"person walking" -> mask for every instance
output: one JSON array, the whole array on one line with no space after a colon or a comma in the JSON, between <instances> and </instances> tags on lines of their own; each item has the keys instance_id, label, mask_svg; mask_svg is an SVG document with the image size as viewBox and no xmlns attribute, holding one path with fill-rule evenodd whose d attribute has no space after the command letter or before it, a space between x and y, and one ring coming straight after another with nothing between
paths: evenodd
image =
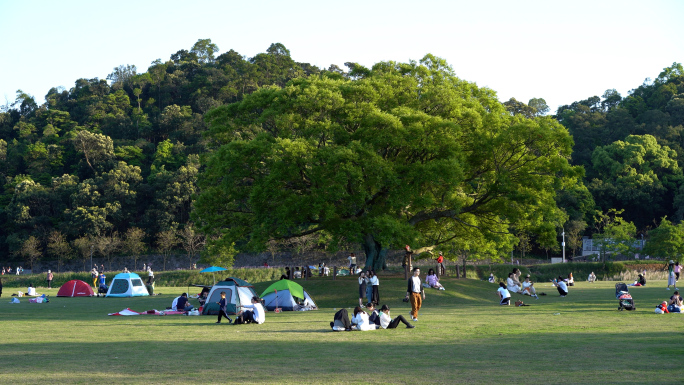
<instances>
[{"instance_id":1,"label":"person walking","mask_svg":"<svg viewBox=\"0 0 684 385\"><path fill-rule=\"evenodd\" d=\"M424 288L423 288L420 277L420 269L417 267L413 269L413 276L408 279L407 293L407 297L409 297L409 301L411 304L412 309L410 313L411 317L414 322L418 321L418 313L422 305L422 302L425 298Z\"/></svg>"},{"instance_id":2,"label":"person walking","mask_svg":"<svg viewBox=\"0 0 684 385\"><path fill-rule=\"evenodd\" d=\"M148 274L148 279L147 284L153 286L154 284L154 274L150 266L149 265L147 270Z\"/></svg>"},{"instance_id":3,"label":"person walking","mask_svg":"<svg viewBox=\"0 0 684 385\"><path fill-rule=\"evenodd\" d=\"M47 285L48 289L51 289L51 285L54 277L53 272L52 274L51 270L48 270L47 277Z\"/></svg>"},{"instance_id":4,"label":"person walking","mask_svg":"<svg viewBox=\"0 0 684 385\"><path fill-rule=\"evenodd\" d=\"M220 293L221 297L220 301L216 302L219 304L220 308L218 316L217 324L221 324L222 317L224 317L229 320L228 321L230 325L233 321L227 314L227 304L226 293L222 292Z\"/></svg>"}]
</instances>

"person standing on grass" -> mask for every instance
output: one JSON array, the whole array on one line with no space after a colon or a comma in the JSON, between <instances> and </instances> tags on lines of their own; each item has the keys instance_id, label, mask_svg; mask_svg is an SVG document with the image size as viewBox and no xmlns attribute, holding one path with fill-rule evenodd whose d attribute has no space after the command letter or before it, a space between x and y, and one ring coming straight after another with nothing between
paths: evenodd
<instances>
[{"instance_id":1,"label":"person standing on grass","mask_svg":"<svg viewBox=\"0 0 684 385\"><path fill-rule=\"evenodd\" d=\"M48 270L47 277L47 285L48 289L51 289L51 285L54 277L53 272L52 274L51 270Z\"/></svg>"},{"instance_id":2,"label":"person standing on grass","mask_svg":"<svg viewBox=\"0 0 684 385\"><path fill-rule=\"evenodd\" d=\"M366 292L366 277L364 272L362 270L361 274L360 272L358 277L359 289L359 306L363 308L363 299Z\"/></svg>"},{"instance_id":3,"label":"person standing on grass","mask_svg":"<svg viewBox=\"0 0 684 385\"><path fill-rule=\"evenodd\" d=\"M670 285L672 285L676 291L678 289L676 286L676 279L674 271L674 261L670 260L667 267L668 273L668 279L667 290L670 290Z\"/></svg>"},{"instance_id":4,"label":"person standing on grass","mask_svg":"<svg viewBox=\"0 0 684 385\"><path fill-rule=\"evenodd\" d=\"M381 307L380 320L380 326L384 329L395 329L400 322L406 325L406 328L413 328L416 327L407 322L407 320L401 315L393 319L391 318L390 313L390 309L386 304Z\"/></svg>"},{"instance_id":5,"label":"person standing on grass","mask_svg":"<svg viewBox=\"0 0 684 385\"><path fill-rule=\"evenodd\" d=\"M148 279L147 284L150 285L154 285L154 274L150 266L148 266L147 271L148 275Z\"/></svg>"},{"instance_id":6,"label":"person standing on grass","mask_svg":"<svg viewBox=\"0 0 684 385\"><path fill-rule=\"evenodd\" d=\"M437 259L436 260L438 264L439 274L441 276L443 276L445 274L445 270L443 253L440 251Z\"/></svg>"},{"instance_id":7,"label":"person standing on grass","mask_svg":"<svg viewBox=\"0 0 684 385\"><path fill-rule=\"evenodd\" d=\"M379 279L374 271L372 271L372 276L370 280L370 284L372 285L372 298L370 302L377 306L379 302Z\"/></svg>"},{"instance_id":8,"label":"person standing on grass","mask_svg":"<svg viewBox=\"0 0 684 385\"><path fill-rule=\"evenodd\" d=\"M349 263L350 274L355 274L356 272L357 260L355 254L356 253L350 253L350 254L347 259L348 259Z\"/></svg>"},{"instance_id":9,"label":"person standing on grass","mask_svg":"<svg viewBox=\"0 0 684 385\"><path fill-rule=\"evenodd\" d=\"M407 295L411 304L412 309L410 313L413 321L418 321L418 313L422 305L422 301L426 298L425 297L424 289L421 283L420 274L420 269L417 267L413 269L413 276L409 278L408 282L407 291Z\"/></svg>"},{"instance_id":10,"label":"person standing on grass","mask_svg":"<svg viewBox=\"0 0 684 385\"><path fill-rule=\"evenodd\" d=\"M97 283L99 274L98 273L96 269L97 268L92 268L91 271L91 277L93 280L93 286L96 290L98 288L98 284Z\"/></svg>"},{"instance_id":11,"label":"person standing on grass","mask_svg":"<svg viewBox=\"0 0 684 385\"><path fill-rule=\"evenodd\" d=\"M681 266L679 262L677 261L674 266L673 270L675 274L675 281L678 282L680 275L681 270Z\"/></svg>"},{"instance_id":12,"label":"person standing on grass","mask_svg":"<svg viewBox=\"0 0 684 385\"><path fill-rule=\"evenodd\" d=\"M217 324L221 324L222 317L224 317L229 320L228 321L230 325L233 321L227 314L227 304L226 293L221 291L220 296L221 294L221 299L217 303L220 307Z\"/></svg>"},{"instance_id":13,"label":"person standing on grass","mask_svg":"<svg viewBox=\"0 0 684 385\"><path fill-rule=\"evenodd\" d=\"M372 302L372 283L371 285L372 272L371 270L367 270L365 275L366 289L366 296L367 302Z\"/></svg>"},{"instance_id":14,"label":"person standing on grass","mask_svg":"<svg viewBox=\"0 0 684 385\"><path fill-rule=\"evenodd\" d=\"M2 284L2 280L0 277L0 298L2 294L2 286L3 288Z\"/></svg>"}]
</instances>

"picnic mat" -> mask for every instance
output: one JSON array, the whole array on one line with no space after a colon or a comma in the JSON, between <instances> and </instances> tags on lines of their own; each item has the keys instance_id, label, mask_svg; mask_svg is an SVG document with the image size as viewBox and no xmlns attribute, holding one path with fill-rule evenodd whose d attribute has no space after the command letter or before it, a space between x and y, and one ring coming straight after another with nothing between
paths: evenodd
<instances>
[{"instance_id":1,"label":"picnic mat","mask_svg":"<svg viewBox=\"0 0 684 385\"><path fill-rule=\"evenodd\" d=\"M167 310L163 311L159 311L155 309L150 310L142 312L138 312L134 311L129 308L127 308L115 313L109 313L108 316L123 316L146 315L155 315L159 316L168 315L182 315L186 312Z\"/></svg>"}]
</instances>

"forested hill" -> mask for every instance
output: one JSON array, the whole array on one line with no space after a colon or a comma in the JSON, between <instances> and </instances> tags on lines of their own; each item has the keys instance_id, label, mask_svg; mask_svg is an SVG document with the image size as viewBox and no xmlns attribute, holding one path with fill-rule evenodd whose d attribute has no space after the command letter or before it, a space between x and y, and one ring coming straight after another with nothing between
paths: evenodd
<instances>
[{"instance_id":1,"label":"forested hill","mask_svg":"<svg viewBox=\"0 0 684 385\"><path fill-rule=\"evenodd\" d=\"M684 69L681 64L675 63L662 71L655 80L648 79L624 98L615 89L607 90L601 97L595 96L559 108L555 116L569 131L575 142L572 159L575 165L583 165L586 171L585 184L594 199L598 212L605 212L612 208L624 211L623 216L625 220L634 222L638 232L643 234L650 228L656 228L662 217L667 216L672 221L680 221L684 214L684 190L681 167L684 163Z\"/></svg>"},{"instance_id":2,"label":"forested hill","mask_svg":"<svg viewBox=\"0 0 684 385\"><path fill-rule=\"evenodd\" d=\"M105 234L124 234L134 228L143 230L143 243L156 248L159 233L186 228L190 221L191 197L195 193L200 154L208 150L208 143L202 138L205 127L202 115L213 107L241 100L244 95L264 86L284 86L290 79L321 73L321 69L306 63L295 62L283 44L272 44L266 52L247 58L232 50L217 56L218 47L208 39L198 40L191 50L176 51L167 61L157 60L143 74L131 65L118 66L106 79L77 79L71 89L52 88L45 97L46 103L39 106L33 97L18 90L15 102L0 109L0 175L2 182L0 201L0 255L20 255L30 259L61 252L55 245L81 244L84 253L89 253L92 237ZM332 65L329 74L340 77L343 71ZM34 244L21 249L30 237Z\"/></svg>"},{"instance_id":3,"label":"forested hill","mask_svg":"<svg viewBox=\"0 0 684 385\"><path fill-rule=\"evenodd\" d=\"M58 259L76 256L86 257L93 250L108 259L122 251L137 255L146 249L155 249L163 253L174 247L184 247L189 254L197 253L203 242L193 229L190 215L200 164L200 155L212 149L212 143L203 135L207 128L202 116L214 107L241 101L245 96L264 86L283 86L292 79L314 75L352 79L363 74L366 68L347 62L347 72L333 65L326 69L295 61L285 46L273 43L264 53L248 58L232 50L218 56L218 47L208 39L201 39L189 50L176 51L167 61L158 60L140 74L134 66L120 65L105 79L78 79L70 89L52 88L40 106L32 96L18 91L14 103L0 108L0 258L26 259L27 263L45 257ZM663 215L681 218L682 212L672 209L679 198L682 175L678 165L684 155L682 128L684 121L684 74L681 65L676 64L662 72L656 81L645 83L624 99L614 91L560 108L556 116L573 134L575 142L574 162L586 167L586 185L595 198L600 212L612 207L628 209L626 214L643 225ZM580 183L576 192L561 194L560 205L568 207L572 219L588 221L595 208L586 187ZM621 178L624 172L635 173L634 179ZM544 106L543 99L535 99L531 105ZM530 109L521 103L523 112Z\"/></svg>"}]
</instances>

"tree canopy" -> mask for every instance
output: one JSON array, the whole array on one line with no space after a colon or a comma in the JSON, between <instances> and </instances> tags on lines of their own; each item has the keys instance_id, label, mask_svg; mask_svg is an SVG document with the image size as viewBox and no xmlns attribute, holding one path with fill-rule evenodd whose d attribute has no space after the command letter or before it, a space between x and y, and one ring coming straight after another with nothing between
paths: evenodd
<instances>
[{"instance_id":1,"label":"tree canopy","mask_svg":"<svg viewBox=\"0 0 684 385\"><path fill-rule=\"evenodd\" d=\"M333 245L342 238L355 240L365 245L368 268L382 269L386 247L413 243L428 248L468 236L469 229L477 228L484 237L506 233L511 225L524 221L537 225L546 220L558 221L561 217L554 200L555 191L582 174L568 163L573 142L565 129L550 117L530 118L508 113L493 91L457 78L444 60L427 54L420 62L381 62L352 79L325 75L294 79L284 87L267 87L245 97L241 102L219 107L206 115L210 139L217 148L206 156L204 173L200 177L201 192L197 200L195 215L203 220L203 231L221 241L243 250L263 250L269 240L296 237L318 232L330 233Z\"/></svg>"}]
</instances>

